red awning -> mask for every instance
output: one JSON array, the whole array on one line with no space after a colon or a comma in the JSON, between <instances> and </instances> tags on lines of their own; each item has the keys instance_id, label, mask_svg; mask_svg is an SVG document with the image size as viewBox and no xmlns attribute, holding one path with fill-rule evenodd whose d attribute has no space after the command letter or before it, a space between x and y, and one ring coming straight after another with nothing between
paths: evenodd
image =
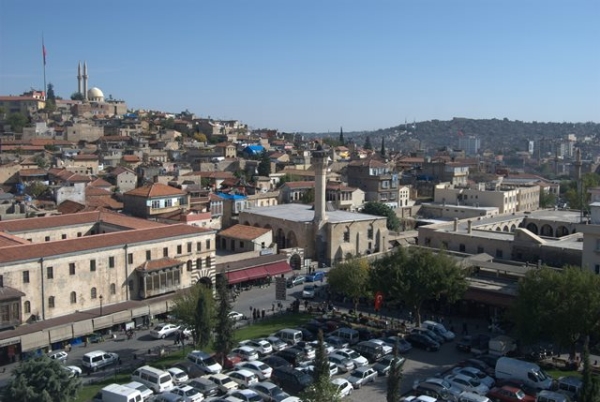
<instances>
[{"instance_id":1,"label":"red awning","mask_svg":"<svg viewBox=\"0 0 600 402\"><path fill-rule=\"evenodd\" d=\"M258 279L266 278L268 274L265 268L263 267L254 267L256 268L251 268L244 270L244 271L247 276L247 280L251 280Z\"/></svg>"},{"instance_id":2,"label":"red awning","mask_svg":"<svg viewBox=\"0 0 600 402\"><path fill-rule=\"evenodd\" d=\"M270 276L274 277L274 276L290 272L292 270L291 266L286 262L288 261L283 261L268 265L264 267Z\"/></svg>"},{"instance_id":3,"label":"red awning","mask_svg":"<svg viewBox=\"0 0 600 402\"><path fill-rule=\"evenodd\" d=\"M248 280L248 278L245 270L238 270L240 271L227 272L226 274L228 279L228 283L230 284L234 284L242 282Z\"/></svg>"}]
</instances>

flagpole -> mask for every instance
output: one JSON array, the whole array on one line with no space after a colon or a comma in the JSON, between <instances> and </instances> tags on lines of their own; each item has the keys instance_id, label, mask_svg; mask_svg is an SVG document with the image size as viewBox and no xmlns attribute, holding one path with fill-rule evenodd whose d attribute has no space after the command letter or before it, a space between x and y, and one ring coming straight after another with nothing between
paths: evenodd
<instances>
[{"instance_id":1,"label":"flagpole","mask_svg":"<svg viewBox=\"0 0 600 402\"><path fill-rule=\"evenodd\" d=\"M44 101L48 100L47 99L47 94L46 75L46 53L43 33L42 35L42 44L43 64L43 75L44 85L43 89L44 97Z\"/></svg>"}]
</instances>

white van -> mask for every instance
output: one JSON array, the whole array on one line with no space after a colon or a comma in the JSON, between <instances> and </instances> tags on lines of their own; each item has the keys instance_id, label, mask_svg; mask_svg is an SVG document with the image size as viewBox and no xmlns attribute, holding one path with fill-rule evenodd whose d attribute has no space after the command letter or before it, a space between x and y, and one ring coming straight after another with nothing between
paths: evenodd
<instances>
[{"instance_id":1,"label":"white van","mask_svg":"<svg viewBox=\"0 0 600 402\"><path fill-rule=\"evenodd\" d=\"M491 401L488 397L477 394L471 392L463 391L458 397L458 402L491 402Z\"/></svg>"},{"instance_id":2,"label":"white van","mask_svg":"<svg viewBox=\"0 0 600 402\"><path fill-rule=\"evenodd\" d=\"M82 360L82 366L88 369L88 370L95 371L103 367L114 364L117 364L119 360L118 354L99 350L95 351L89 352L83 355Z\"/></svg>"},{"instance_id":3,"label":"white van","mask_svg":"<svg viewBox=\"0 0 600 402\"><path fill-rule=\"evenodd\" d=\"M135 381L133 381L123 385L125 386L134 389L138 390L141 394L143 400L145 401L149 399L153 396L153 391L143 384L139 382Z\"/></svg>"},{"instance_id":4,"label":"white van","mask_svg":"<svg viewBox=\"0 0 600 402\"><path fill-rule=\"evenodd\" d=\"M141 393L137 390L122 385L116 384L110 384L101 389L102 402L142 402L142 398Z\"/></svg>"},{"instance_id":5,"label":"white van","mask_svg":"<svg viewBox=\"0 0 600 402\"><path fill-rule=\"evenodd\" d=\"M432 331L438 335L444 338L446 342L452 341L455 339L455 335L452 331L447 330L443 324L433 321L424 321L421 326L426 328Z\"/></svg>"},{"instance_id":6,"label":"white van","mask_svg":"<svg viewBox=\"0 0 600 402\"><path fill-rule=\"evenodd\" d=\"M159 393L171 390L174 386L174 384L171 376L168 372L146 365L135 370L132 376L132 380L135 381L140 382L145 385L156 393Z\"/></svg>"},{"instance_id":7,"label":"white van","mask_svg":"<svg viewBox=\"0 0 600 402\"><path fill-rule=\"evenodd\" d=\"M359 332L351 328L346 327L342 327L334 331L329 335L334 336L336 336L342 339L347 342L348 342L349 345L353 345L358 343L359 341Z\"/></svg>"},{"instance_id":8,"label":"white van","mask_svg":"<svg viewBox=\"0 0 600 402\"><path fill-rule=\"evenodd\" d=\"M302 333L300 330L292 329L283 329L274 334L274 336L291 345L294 345L301 341L302 341Z\"/></svg>"},{"instance_id":9,"label":"white van","mask_svg":"<svg viewBox=\"0 0 600 402\"><path fill-rule=\"evenodd\" d=\"M543 372L537 364L507 357L500 357L496 363L495 374L497 380L508 379L515 379L523 382L539 390L547 390L551 388L553 384L553 379Z\"/></svg>"}]
</instances>

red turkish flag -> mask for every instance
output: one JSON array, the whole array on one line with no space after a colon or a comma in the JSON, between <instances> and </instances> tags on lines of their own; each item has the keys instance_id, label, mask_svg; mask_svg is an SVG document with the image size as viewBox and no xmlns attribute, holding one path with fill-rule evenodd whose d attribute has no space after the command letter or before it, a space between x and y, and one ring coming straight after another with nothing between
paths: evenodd
<instances>
[{"instance_id":1,"label":"red turkish flag","mask_svg":"<svg viewBox=\"0 0 600 402\"><path fill-rule=\"evenodd\" d=\"M383 300L383 296L382 292L377 292L375 295L375 300L374 307L376 311L380 310Z\"/></svg>"}]
</instances>

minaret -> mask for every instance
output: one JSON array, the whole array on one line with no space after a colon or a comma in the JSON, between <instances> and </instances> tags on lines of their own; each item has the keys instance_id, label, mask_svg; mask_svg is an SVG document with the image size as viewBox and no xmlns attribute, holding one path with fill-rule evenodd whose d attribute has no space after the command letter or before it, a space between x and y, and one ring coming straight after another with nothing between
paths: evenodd
<instances>
[{"instance_id":1,"label":"minaret","mask_svg":"<svg viewBox=\"0 0 600 402\"><path fill-rule=\"evenodd\" d=\"M78 84L77 88L78 93L82 94L82 77L81 64L79 61L78 66L78 72L77 76Z\"/></svg>"},{"instance_id":2,"label":"minaret","mask_svg":"<svg viewBox=\"0 0 600 402\"><path fill-rule=\"evenodd\" d=\"M329 154L319 145L316 150L312 152L312 164L314 168L315 176L314 212L313 225L314 237L315 241L314 246L314 259L319 262L325 262L327 246L327 234L325 228L325 224L327 220L326 207L326 183L327 165Z\"/></svg>"},{"instance_id":3,"label":"minaret","mask_svg":"<svg viewBox=\"0 0 600 402\"><path fill-rule=\"evenodd\" d=\"M83 96L85 101L89 100L88 99L88 77L87 66L87 62L84 62L83 71Z\"/></svg>"}]
</instances>

